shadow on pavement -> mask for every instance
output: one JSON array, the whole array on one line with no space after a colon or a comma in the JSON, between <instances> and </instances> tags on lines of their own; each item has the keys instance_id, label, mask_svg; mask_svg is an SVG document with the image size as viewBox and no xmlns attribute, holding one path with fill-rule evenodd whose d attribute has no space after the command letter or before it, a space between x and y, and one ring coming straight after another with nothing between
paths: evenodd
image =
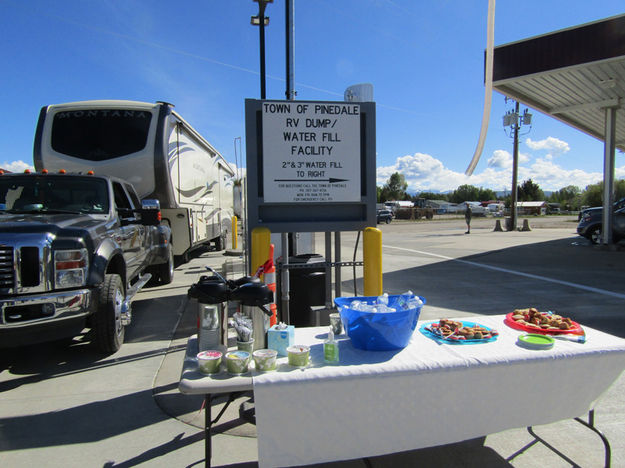
<instances>
[{"instance_id":1,"label":"shadow on pavement","mask_svg":"<svg viewBox=\"0 0 625 468\"><path fill-rule=\"evenodd\" d=\"M580 241L579 236L491 251L450 260L443 260L412 268L384 273L384 284L393 286L383 290L391 294L399 294L409 290L427 299L424 311L429 307L449 309L466 314L495 315L508 313L517 308L535 307L542 311L551 310L586 325L614 335L625 337L625 316L622 311L625 294L625 252L605 250ZM353 280L342 282L344 291L353 291ZM363 292L362 279L358 279L358 291Z\"/></svg>"}]
</instances>

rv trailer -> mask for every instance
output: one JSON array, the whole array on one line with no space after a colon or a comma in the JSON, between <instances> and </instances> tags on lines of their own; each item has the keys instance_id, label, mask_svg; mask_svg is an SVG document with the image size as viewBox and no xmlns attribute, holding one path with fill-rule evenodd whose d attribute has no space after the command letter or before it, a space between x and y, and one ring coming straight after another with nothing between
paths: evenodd
<instances>
[{"instance_id":1,"label":"rv trailer","mask_svg":"<svg viewBox=\"0 0 625 468\"><path fill-rule=\"evenodd\" d=\"M117 100L96 100L45 106L41 110L35 136L34 151L35 170L89 172L118 177L132 183L140 198L155 198L160 201L163 223L171 227L174 255L186 259L190 250L213 242L218 250L225 248L227 234L231 227L233 212L233 185L235 173L223 156L181 117L168 102L149 103Z\"/></svg>"}]
</instances>

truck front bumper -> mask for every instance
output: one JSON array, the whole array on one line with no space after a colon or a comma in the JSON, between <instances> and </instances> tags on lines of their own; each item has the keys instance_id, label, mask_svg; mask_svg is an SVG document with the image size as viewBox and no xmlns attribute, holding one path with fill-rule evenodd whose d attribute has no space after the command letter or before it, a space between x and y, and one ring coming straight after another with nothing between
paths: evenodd
<instances>
[{"instance_id":1,"label":"truck front bumper","mask_svg":"<svg viewBox=\"0 0 625 468\"><path fill-rule=\"evenodd\" d=\"M87 289L76 290L6 298L0 298L0 329L27 327L37 323L59 321L88 315L91 310L91 291Z\"/></svg>"},{"instance_id":2,"label":"truck front bumper","mask_svg":"<svg viewBox=\"0 0 625 468\"><path fill-rule=\"evenodd\" d=\"M85 327L86 317L91 314L92 294L89 288L69 291L7 298L0 298L0 348L26 345L68 337L77 335Z\"/></svg>"}]
</instances>

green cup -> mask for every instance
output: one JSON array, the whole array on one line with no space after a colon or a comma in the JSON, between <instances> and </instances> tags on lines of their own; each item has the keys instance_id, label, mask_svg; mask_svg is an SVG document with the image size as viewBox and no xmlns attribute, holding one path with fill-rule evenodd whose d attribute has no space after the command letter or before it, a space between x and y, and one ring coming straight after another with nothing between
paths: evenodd
<instances>
[{"instance_id":1,"label":"green cup","mask_svg":"<svg viewBox=\"0 0 625 468\"><path fill-rule=\"evenodd\" d=\"M266 371L272 371L276 369L277 350L269 349L260 349L253 352L253 357L255 364L256 370L263 372Z\"/></svg>"},{"instance_id":2,"label":"green cup","mask_svg":"<svg viewBox=\"0 0 625 468\"><path fill-rule=\"evenodd\" d=\"M197 354L198 366L200 371L204 374L214 374L219 372L222 358L222 352L215 350L206 350L208 351L203 351Z\"/></svg>"},{"instance_id":3,"label":"green cup","mask_svg":"<svg viewBox=\"0 0 625 468\"><path fill-rule=\"evenodd\" d=\"M239 350L226 353L226 367L229 374L235 375L239 375L248 372L248 367L251 355L248 351L242 351Z\"/></svg>"},{"instance_id":4,"label":"green cup","mask_svg":"<svg viewBox=\"0 0 625 468\"><path fill-rule=\"evenodd\" d=\"M306 345L294 345L287 348L288 358L288 362L291 366L300 367L305 367L308 365L310 352L310 347Z\"/></svg>"},{"instance_id":5,"label":"green cup","mask_svg":"<svg viewBox=\"0 0 625 468\"><path fill-rule=\"evenodd\" d=\"M237 349L242 351L246 351L250 353L250 355L253 351L254 344L254 340L252 337L249 341L245 341L245 342L241 341L237 341Z\"/></svg>"}]
</instances>

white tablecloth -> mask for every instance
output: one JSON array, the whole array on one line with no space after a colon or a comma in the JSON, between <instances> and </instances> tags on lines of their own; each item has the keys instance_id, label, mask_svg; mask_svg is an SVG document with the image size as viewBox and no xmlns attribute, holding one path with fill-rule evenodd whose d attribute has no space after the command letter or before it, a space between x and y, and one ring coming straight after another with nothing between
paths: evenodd
<instances>
[{"instance_id":1,"label":"white tablecloth","mask_svg":"<svg viewBox=\"0 0 625 468\"><path fill-rule=\"evenodd\" d=\"M340 365L323 364L323 343L328 328L296 328L296 344L311 344L312 365L305 369L292 368L282 360L276 372L253 375L260 467L301 465L374 456L461 441L513 428L547 423L583 415L618 377L625 367L625 340L585 327L588 341L584 344L557 340L553 349L540 351L526 349L516 345L517 336L522 333L505 326L502 316L461 318L495 328L501 333L496 342L473 345L440 344L417 331L423 322L419 322L409 345L403 350L374 352L355 349L347 338L340 338Z\"/></svg>"}]
</instances>

